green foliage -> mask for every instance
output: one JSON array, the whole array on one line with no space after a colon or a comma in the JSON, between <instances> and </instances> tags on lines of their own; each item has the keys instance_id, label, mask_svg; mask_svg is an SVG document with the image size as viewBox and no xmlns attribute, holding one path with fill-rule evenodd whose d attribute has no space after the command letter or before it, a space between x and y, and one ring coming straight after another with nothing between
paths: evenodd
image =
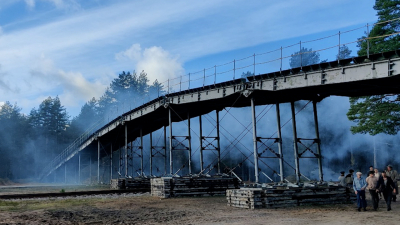
<instances>
[{"instance_id":1,"label":"green foliage","mask_svg":"<svg viewBox=\"0 0 400 225\"><path fill-rule=\"evenodd\" d=\"M390 35L400 31L400 20L396 20L389 22L384 22L391 20L400 18L400 0L376 0L374 8L377 12L378 18L377 24L375 24L368 35L369 39L369 52L370 54L383 52L398 49L400 48L400 37L398 34L394 35ZM359 56L367 55L367 43L366 36L364 36L359 39L358 45L361 49L357 52Z\"/></svg>"},{"instance_id":2,"label":"green foliage","mask_svg":"<svg viewBox=\"0 0 400 225\"><path fill-rule=\"evenodd\" d=\"M144 103L145 100L148 100L150 95L155 96L155 92L163 93L160 89L164 87L157 81L154 82L153 85L148 85L148 81L147 74L143 71L138 75L134 72L132 73L123 71L120 75L111 82L110 86L103 95L98 102L98 111L100 117L114 117L121 114L126 111L134 108Z\"/></svg>"},{"instance_id":3,"label":"green foliage","mask_svg":"<svg viewBox=\"0 0 400 225\"><path fill-rule=\"evenodd\" d=\"M350 98L350 108L347 114L349 120L357 123L357 125L350 128L353 133L360 133L374 135L381 133L384 133L394 135L399 131L400 117L400 95L379 95L377 96L371 96L354 98ZM400 48L400 37L398 34L389 36L386 36L400 31L400 21L396 20L388 22L384 22L386 21L400 18L400 0L376 0L374 8L377 12L378 17L378 24L375 24L368 35L369 39L369 52L370 54L383 52L392 50L396 50ZM365 35L359 39L358 45L360 49L358 52L358 56L367 55L368 44Z\"/></svg>"},{"instance_id":4,"label":"green foliage","mask_svg":"<svg viewBox=\"0 0 400 225\"><path fill-rule=\"evenodd\" d=\"M30 131L28 126L27 118L20 112L21 108L17 106L17 104L12 105L10 102L7 102L0 107L0 122L1 126L0 133L0 178L6 178L10 179L13 178L12 172L13 170L12 163L17 163L24 162L29 160L29 158L22 158L23 154L21 150L23 149L24 142L22 140L27 140L27 135Z\"/></svg>"},{"instance_id":5,"label":"green foliage","mask_svg":"<svg viewBox=\"0 0 400 225\"><path fill-rule=\"evenodd\" d=\"M381 133L391 134L394 135L399 131L400 127L400 105L398 104L400 99L396 98L396 96L388 96L374 95L376 96L371 96L356 98L351 98L350 102L352 106L349 110L347 114L348 118L353 121L357 122L357 126L352 126L350 130L354 133L368 133L374 135Z\"/></svg>"},{"instance_id":6,"label":"green foliage","mask_svg":"<svg viewBox=\"0 0 400 225\"><path fill-rule=\"evenodd\" d=\"M289 60L290 67L293 68L315 64L320 62L320 57L319 53L312 50L312 48L309 49L307 48L302 47L301 50L292 54L290 59Z\"/></svg>"},{"instance_id":7,"label":"green foliage","mask_svg":"<svg viewBox=\"0 0 400 225\"><path fill-rule=\"evenodd\" d=\"M60 192L61 193L65 193L65 189L61 189Z\"/></svg>"},{"instance_id":8,"label":"green foliage","mask_svg":"<svg viewBox=\"0 0 400 225\"><path fill-rule=\"evenodd\" d=\"M71 120L70 134L75 137L95 125L102 126L99 122L107 122L127 111L135 108L142 104L165 94L164 86L156 80L149 86L147 75L143 70L138 76L135 72L132 73L123 71L114 79L101 97L97 101L94 97L82 107L79 115Z\"/></svg>"}]
</instances>

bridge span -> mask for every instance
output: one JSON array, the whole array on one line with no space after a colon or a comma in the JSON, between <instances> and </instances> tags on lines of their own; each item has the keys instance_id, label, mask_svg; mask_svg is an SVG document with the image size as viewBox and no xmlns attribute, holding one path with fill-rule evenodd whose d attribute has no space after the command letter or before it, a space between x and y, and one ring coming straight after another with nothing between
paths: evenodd
<instances>
[{"instance_id":1,"label":"bridge span","mask_svg":"<svg viewBox=\"0 0 400 225\"><path fill-rule=\"evenodd\" d=\"M98 155L98 163L100 167L100 152L101 146L110 146L110 152L116 151L115 146L124 146L124 157L120 163L124 170L120 176L128 176L128 143L160 129L164 128L165 143L163 148L165 160L169 154L169 174L174 174L172 151L177 149L173 145L173 123L188 120L188 128L190 132L190 118L200 117L215 110L217 114L217 135L215 139L218 143L214 150L220 155L218 126L219 126L218 112L228 107L252 107L253 117L253 132L255 176L255 182L258 182L258 158L262 155L257 151L261 138L256 133L256 123L254 109L255 105L262 105L275 104L277 110L278 130L276 139L279 147L275 154L280 164L279 176L282 182L284 180L283 167L283 156L281 150L279 103L291 103L292 112L293 138L298 142L294 109L294 102L301 100L313 100L316 137L312 138L317 145L317 151L313 153L319 164L319 178L323 181L320 144L316 103L329 96L343 96L354 97L359 96L400 93L400 50L383 53L334 61L258 75L243 78L173 93L157 98L118 117L93 133L83 136L66 149L49 164L42 172L41 179L48 176L74 157L80 157L80 152L88 148L97 149ZM296 143L294 145L296 180L300 180L299 160L301 156ZM184 149L189 151L189 172L191 172L191 158L190 133L185 137L188 147ZM139 153L142 157L141 171L143 172L143 145ZM203 172L202 152L204 148L200 150L201 158L200 167ZM220 172L220 158L218 158L218 172ZM167 126L169 130L168 144L167 141ZM151 143L150 152L154 149ZM202 139L206 138L199 132ZM97 174L99 180L99 168ZM150 168L152 162L150 157Z\"/></svg>"}]
</instances>

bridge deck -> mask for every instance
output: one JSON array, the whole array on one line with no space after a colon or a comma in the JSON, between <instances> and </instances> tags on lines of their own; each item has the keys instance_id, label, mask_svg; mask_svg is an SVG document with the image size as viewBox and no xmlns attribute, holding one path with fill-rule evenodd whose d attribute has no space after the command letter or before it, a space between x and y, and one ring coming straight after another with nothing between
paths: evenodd
<instances>
[{"instance_id":1,"label":"bridge deck","mask_svg":"<svg viewBox=\"0 0 400 225\"><path fill-rule=\"evenodd\" d=\"M169 106L172 111L172 123L186 120L189 112L190 118L209 113L214 110L221 110L227 107L245 107L250 106L250 98L254 98L256 105L261 105L290 102L301 100L315 100L319 101L328 96L359 96L400 93L400 50L371 55L368 57L360 57L323 63L249 77L247 82L244 78L217 84L174 93L156 99L126 113L110 122L93 134L76 149L66 154L65 158L60 157L59 162L53 162L45 173L49 174L80 151L89 146L97 144L96 140L100 138L102 142L114 143L114 146L124 146L125 139L122 128L127 124L128 142L134 141L140 134L140 129L144 135L169 125Z\"/></svg>"}]
</instances>

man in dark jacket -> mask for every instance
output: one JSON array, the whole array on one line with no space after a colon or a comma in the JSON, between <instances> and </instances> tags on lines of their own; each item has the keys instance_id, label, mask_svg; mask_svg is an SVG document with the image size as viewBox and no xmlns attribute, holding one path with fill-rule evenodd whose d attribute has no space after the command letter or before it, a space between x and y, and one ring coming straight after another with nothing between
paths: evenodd
<instances>
[{"instance_id":1,"label":"man in dark jacket","mask_svg":"<svg viewBox=\"0 0 400 225\"><path fill-rule=\"evenodd\" d=\"M396 191L394 183L392 179L388 176L387 177L386 171L384 171L380 174L382 175L382 179L379 180L378 186L380 191L382 192L387 205L387 211L390 211L391 209L391 205L392 195L396 193Z\"/></svg>"},{"instance_id":2,"label":"man in dark jacket","mask_svg":"<svg viewBox=\"0 0 400 225\"><path fill-rule=\"evenodd\" d=\"M398 187L397 178L398 174L396 170L393 170L393 169L392 165L388 165L387 168L386 175L391 178L394 184L394 186L396 191L397 192L392 195L393 202L396 202L396 196L398 191Z\"/></svg>"}]
</instances>

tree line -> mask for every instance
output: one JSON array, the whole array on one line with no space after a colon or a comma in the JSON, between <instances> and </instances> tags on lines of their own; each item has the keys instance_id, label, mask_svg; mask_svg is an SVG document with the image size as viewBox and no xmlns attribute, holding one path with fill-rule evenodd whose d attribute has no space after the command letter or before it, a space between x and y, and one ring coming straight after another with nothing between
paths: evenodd
<instances>
[{"instance_id":1,"label":"tree line","mask_svg":"<svg viewBox=\"0 0 400 225\"><path fill-rule=\"evenodd\" d=\"M0 108L0 122L1 126L0 133L0 178L16 179L27 179L35 177L47 163L60 153L91 125L99 122L103 125L108 122L107 119L112 119L126 111L134 108L148 101L165 94L163 85L156 80L150 85L147 75L143 70L140 74L122 71L117 78L113 79L109 86L104 93L99 99L92 98L82 106L79 114L71 119L66 109L62 104L58 96L54 97L49 97L42 101L39 106L32 109L28 115L22 114L22 108L7 101Z\"/></svg>"}]
</instances>

